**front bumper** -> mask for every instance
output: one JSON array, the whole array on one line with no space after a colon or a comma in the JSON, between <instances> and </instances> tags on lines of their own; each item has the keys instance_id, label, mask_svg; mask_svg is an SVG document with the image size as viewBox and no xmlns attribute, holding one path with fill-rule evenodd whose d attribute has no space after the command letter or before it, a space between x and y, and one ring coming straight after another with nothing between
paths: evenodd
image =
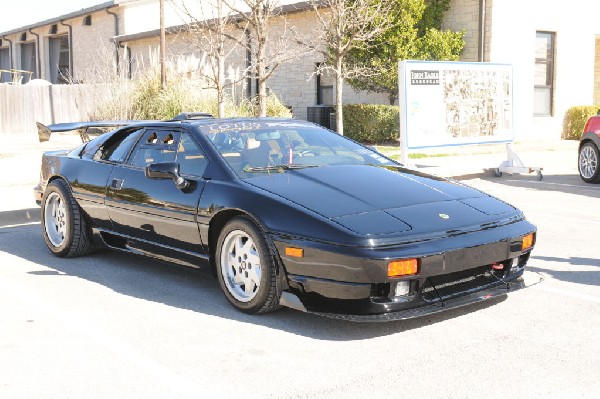
<instances>
[{"instance_id":1,"label":"front bumper","mask_svg":"<svg viewBox=\"0 0 600 399\"><path fill-rule=\"evenodd\" d=\"M484 300L523 288L520 279L523 274L533 246L522 251L523 236L536 231L535 227L525 221L501 228L453 237L422 243L379 249L355 247L341 247L320 243L310 246L299 240L284 240L279 237L273 241L279 253L286 273L288 286L283 305L330 317L355 320L396 320L420 316ZM417 274L398 278L387 276L387 264L394 259L406 259L414 257L418 258L420 266ZM303 256L299 258L286 256L286 247L303 247ZM294 297L295 301L288 301L290 295Z\"/></svg>"}]
</instances>

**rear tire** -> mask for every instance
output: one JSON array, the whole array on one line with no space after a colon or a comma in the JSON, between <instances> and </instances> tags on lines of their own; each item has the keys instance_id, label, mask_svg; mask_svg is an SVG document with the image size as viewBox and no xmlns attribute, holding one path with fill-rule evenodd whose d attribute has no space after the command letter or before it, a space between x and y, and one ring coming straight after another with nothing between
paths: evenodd
<instances>
[{"instance_id":1,"label":"rear tire","mask_svg":"<svg viewBox=\"0 0 600 399\"><path fill-rule=\"evenodd\" d=\"M92 247L91 233L78 204L72 195L67 183L60 178L49 183L43 195L41 213L42 233L47 246L53 254L59 257L73 257L85 255L91 251Z\"/></svg>"},{"instance_id":2,"label":"rear tire","mask_svg":"<svg viewBox=\"0 0 600 399\"><path fill-rule=\"evenodd\" d=\"M600 152L597 146L592 142L587 142L579 148L578 167L580 176L585 183L600 183Z\"/></svg>"},{"instance_id":3,"label":"rear tire","mask_svg":"<svg viewBox=\"0 0 600 399\"><path fill-rule=\"evenodd\" d=\"M244 217L236 217L227 223L220 233L217 243L215 256L217 277L223 292L230 303L237 309L243 312L251 314L266 313L279 308L279 300L277 296L276 281L276 272L272 257L263 234L250 220Z\"/></svg>"}]
</instances>

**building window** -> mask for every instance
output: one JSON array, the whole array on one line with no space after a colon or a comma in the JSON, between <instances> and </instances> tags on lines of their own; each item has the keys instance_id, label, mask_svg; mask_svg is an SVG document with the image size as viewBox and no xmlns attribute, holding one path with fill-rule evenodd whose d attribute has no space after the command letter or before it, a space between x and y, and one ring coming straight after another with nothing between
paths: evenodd
<instances>
[{"instance_id":1,"label":"building window","mask_svg":"<svg viewBox=\"0 0 600 399\"><path fill-rule=\"evenodd\" d=\"M322 69L322 64L317 62L316 67L317 71L316 78L316 86L317 94L316 105L332 105L334 101L333 96L333 78L331 77L331 73L327 70Z\"/></svg>"},{"instance_id":2,"label":"building window","mask_svg":"<svg viewBox=\"0 0 600 399\"><path fill-rule=\"evenodd\" d=\"M11 82L12 80L12 75L10 72L10 51L8 47L4 48L0 48L0 83Z\"/></svg>"},{"instance_id":3,"label":"building window","mask_svg":"<svg viewBox=\"0 0 600 399\"><path fill-rule=\"evenodd\" d=\"M20 69L25 71L29 71L31 74L24 74L22 83L27 83L29 80L37 78L37 68L36 45L34 41L29 43L24 43L20 44Z\"/></svg>"},{"instance_id":4,"label":"building window","mask_svg":"<svg viewBox=\"0 0 600 399\"><path fill-rule=\"evenodd\" d=\"M555 56L554 58L555 44L555 33L549 32L540 32L536 32L535 57L534 84L534 99L533 108L534 116L552 116L553 108L554 76Z\"/></svg>"},{"instance_id":5,"label":"building window","mask_svg":"<svg viewBox=\"0 0 600 399\"><path fill-rule=\"evenodd\" d=\"M68 35L57 36L49 38L49 51L48 55L49 61L50 81L54 84L60 84L69 83L70 77L70 67L69 63L70 57L70 53Z\"/></svg>"}]
</instances>

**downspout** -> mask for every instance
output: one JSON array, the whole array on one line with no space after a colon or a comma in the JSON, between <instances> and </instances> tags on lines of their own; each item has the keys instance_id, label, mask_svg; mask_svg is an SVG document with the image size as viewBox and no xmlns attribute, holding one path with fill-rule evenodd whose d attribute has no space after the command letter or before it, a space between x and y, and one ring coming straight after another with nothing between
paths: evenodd
<instances>
[{"instance_id":1,"label":"downspout","mask_svg":"<svg viewBox=\"0 0 600 399\"><path fill-rule=\"evenodd\" d=\"M69 50L69 72L70 76L69 78L73 84L74 80L74 75L73 54L73 46L72 42L73 38L72 31L72 25L67 24L62 20L60 21L61 25L68 27L68 32L69 32L68 36Z\"/></svg>"},{"instance_id":2,"label":"downspout","mask_svg":"<svg viewBox=\"0 0 600 399\"><path fill-rule=\"evenodd\" d=\"M1 38L9 43L9 48L8 46L9 52L9 69L14 69L13 64L14 66L13 57L13 42L5 36L4 36Z\"/></svg>"},{"instance_id":3,"label":"downspout","mask_svg":"<svg viewBox=\"0 0 600 399\"><path fill-rule=\"evenodd\" d=\"M115 37L119 36L118 14L114 12L113 12L108 8L104 9L108 14L113 16L114 20L114 27ZM117 75L119 74L120 66L119 47L123 48L122 47L119 42L115 39L115 55L116 67Z\"/></svg>"},{"instance_id":4,"label":"downspout","mask_svg":"<svg viewBox=\"0 0 600 399\"><path fill-rule=\"evenodd\" d=\"M478 53L478 62L485 62L485 41L486 29L485 25L486 17L486 0L479 0L479 22Z\"/></svg>"},{"instance_id":5,"label":"downspout","mask_svg":"<svg viewBox=\"0 0 600 399\"><path fill-rule=\"evenodd\" d=\"M31 27L28 31L33 35L36 36L36 70L37 78L41 80L41 72L40 53L40 49L39 34L33 32Z\"/></svg>"}]
</instances>

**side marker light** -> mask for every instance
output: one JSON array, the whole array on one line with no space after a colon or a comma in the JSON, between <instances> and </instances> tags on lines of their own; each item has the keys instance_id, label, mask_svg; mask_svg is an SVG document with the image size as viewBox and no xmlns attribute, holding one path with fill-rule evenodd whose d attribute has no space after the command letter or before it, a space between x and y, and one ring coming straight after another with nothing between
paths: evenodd
<instances>
[{"instance_id":1,"label":"side marker light","mask_svg":"<svg viewBox=\"0 0 600 399\"><path fill-rule=\"evenodd\" d=\"M388 268L388 277L398 277L417 274L418 272L418 260L414 258L410 259L398 260L389 261Z\"/></svg>"},{"instance_id":2,"label":"side marker light","mask_svg":"<svg viewBox=\"0 0 600 399\"><path fill-rule=\"evenodd\" d=\"M285 252L286 256L302 258L303 256L303 250L302 248L290 247L286 247Z\"/></svg>"},{"instance_id":3,"label":"side marker light","mask_svg":"<svg viewBox=\"0 0 600 399\"><path fill-rule=\"evenodd\" d=\"M524 251L532 247L534 243L534 233L531 233L523 237L522 244L522 251Z\"/></svg>"}]
</instances>

